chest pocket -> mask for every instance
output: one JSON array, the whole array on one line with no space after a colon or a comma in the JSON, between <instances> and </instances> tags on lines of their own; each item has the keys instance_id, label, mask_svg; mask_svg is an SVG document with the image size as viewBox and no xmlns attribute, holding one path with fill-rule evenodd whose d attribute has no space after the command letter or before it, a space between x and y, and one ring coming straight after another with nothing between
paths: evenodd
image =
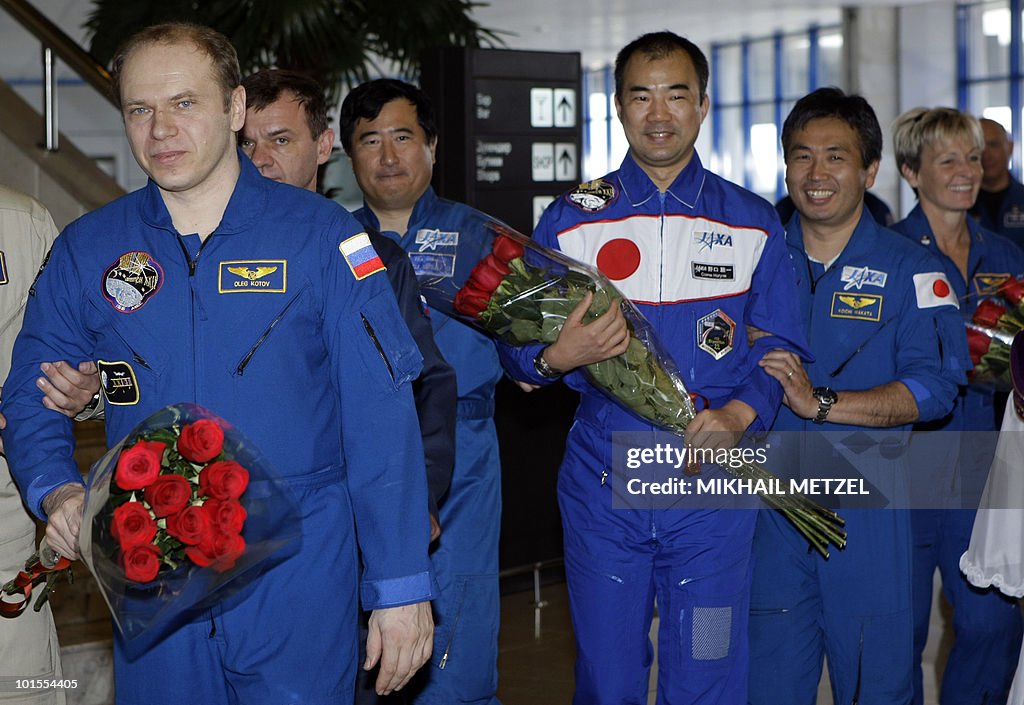
<instances>
[{"instance_id":1,"label":"chest pocket","mask_svg":"<svg viewBox=\"0 0 1024 705\"><path fill-rule=\"evenodd\" d=\"M268 318L264 309L240 314L242 319L238 321L239 329L236 339L243 343L236 356L226 358L233 376L243 376L253 362L268 355L275 355L279 361L282 357L274 350L280 348L280 343L291 343L297 338L307 339L319 334L319 327L314 323L313 319L303 315L306 310L305 302L310 285L307 283L279 307L271 310L272 314Z\"/></svg>"},{"instance_id":2,"label":"chest pocket","mask_svg":"<svg viewBox=\"0 0 1024 705\"><path fill-rule=\"evenodd\" d=\"M116 313L106 304L90 299L86 316L87 326L96 338L94 349L96 358L110 362L121 362L129 364L137 375L150 375L159 379L168 365L167 344L159 340L149 329L151 317L145 317L137 313L127 314ZM165 337L171 336L173 326L168 326L168 330L163 333Z\"/></svg>"}]
</instances>

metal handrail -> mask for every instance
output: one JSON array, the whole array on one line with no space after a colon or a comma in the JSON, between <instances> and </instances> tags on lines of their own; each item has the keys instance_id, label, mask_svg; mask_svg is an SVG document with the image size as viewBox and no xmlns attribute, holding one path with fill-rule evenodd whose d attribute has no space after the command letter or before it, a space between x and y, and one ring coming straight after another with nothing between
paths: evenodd
<instances>
[{"instance_id":1,"label":"metal handrail","mask_svg":"<svg viewBox=\"0 0 1024 705\"><path fill-rule=\"evenodd\" d=\"M113 106L120 109L114 99L111 77L108 71L96 61L71 38L26 0L0 0L0 6L42 44L43 82L44 97L43 102L43 113L45 129L44 146L49 151L56 151L58 146L58 132L56 79L53 63L54 54L90 85Z\"/></svg>"}]
</instances>

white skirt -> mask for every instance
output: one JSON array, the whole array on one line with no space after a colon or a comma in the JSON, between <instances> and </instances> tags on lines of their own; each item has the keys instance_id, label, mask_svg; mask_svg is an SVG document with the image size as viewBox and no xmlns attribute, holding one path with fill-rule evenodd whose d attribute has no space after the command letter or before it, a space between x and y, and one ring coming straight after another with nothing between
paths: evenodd
<instances>
[{"instance_id":1,"label":"white skirt","mask_svg":"<svg viewBox=\"0 0 1024 705\"><path fill-rule=\"evenodd\" d=\"M1012 398L1008 401L993 462L975 521L968 550L960 558L960 569L972 584L982 588L995 587L1008 596L1019 598L1024 596L1024 422L1016 415ZM1021 656L1007 705L1024 705L1024 648Z\"/></svg>"}]
</instances>

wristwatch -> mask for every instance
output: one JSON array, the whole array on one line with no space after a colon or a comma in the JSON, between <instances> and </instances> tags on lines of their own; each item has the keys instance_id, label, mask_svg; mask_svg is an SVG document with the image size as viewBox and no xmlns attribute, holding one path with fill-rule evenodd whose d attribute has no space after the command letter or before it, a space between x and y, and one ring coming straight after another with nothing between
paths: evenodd
<instances>
[{"instance_id":1,"label":"wristwatch","mask_svg":"<svg viewBox=\"0 0 1024 705\"><path fill-rule=\"evenodd\" d=\"M837 392L826 386L816 387L812 389L812 394L818 401L818 408L817 415L811 420L816 424L823 424L831 409L839 398Z\"/></svg>"},{"instance_id":2,"label":"wristwatch","mask_svg":"<svg viewBox=\"0 0 1024 705\"><path fill-rule=\"evenodd\" d=\"M544 358L544 353L548 348L544 348L534 357L534 369L540 376L549 379L554 379L562 375L562 373L552 368Z\"/></svg>"}]
</instances>

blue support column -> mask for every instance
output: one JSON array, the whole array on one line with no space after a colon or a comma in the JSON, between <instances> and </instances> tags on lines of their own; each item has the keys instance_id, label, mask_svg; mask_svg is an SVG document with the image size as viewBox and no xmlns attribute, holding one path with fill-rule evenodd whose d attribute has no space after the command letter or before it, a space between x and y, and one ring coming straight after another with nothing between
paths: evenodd
<instances>
[{"instance_id":1,"label":"blue support column","mask_svg":"<svg viewBox=\"0 0 1024 705\"><path fill-rule=\"evenodd\" d=\"M774 110L773 119L780 138L784 119L782 105L784 97L783 92L783 37L782 33L776 33L773 37L774 69L774 79L773 104ZM777 157L776 168L777 174L776 201L786 195L784 157L780 140L777 146Z\"/></svg>"},{"instance_id":2,"label":"blue support column","mask_svg":"<svg viewBox=\"0 0 1024 705\"><path fill-rule=\"evenodd\" d=\"M750 39L744 38L741 42L741 64L742 68L741 79L742 108L743 160L743 187L751 190L753 182L753 160L750 143L750 132L752 124L751 109L750 82L751 69L749 64L750 50Z\"/></svg>"}]
</instances>

